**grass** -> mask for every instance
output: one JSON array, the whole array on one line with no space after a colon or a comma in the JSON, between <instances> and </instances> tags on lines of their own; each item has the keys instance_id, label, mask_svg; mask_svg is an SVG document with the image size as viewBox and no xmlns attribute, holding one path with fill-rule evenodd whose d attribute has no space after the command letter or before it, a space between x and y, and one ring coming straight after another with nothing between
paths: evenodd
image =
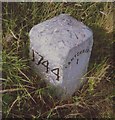
<instances>
[{"instance_id":1,"label":"grass","mask_svg":"<svg viewBox=\"0 0 115 120\"><path fill-rule=\"evenodd\" d=\"M114 75L113 71L114 67L112 63L112 46L114 42L113 37L113 3L52 3L39 3L2 3L2 27L3 31L2 42L3 47L2 58L3 67L2 71L3 75L3 82L2 80L3 88L2 92L3 94L3 118L50 118L84 118L114 118L113 109L113 99L114 95L113 86ZM29 39L28 34L31 28L36 24L60 14L61 13L67 13L74 17L78 20L83 22L93 30L94 36L94 44L88 70L87 76L88 82L68 100L61 101L55 97L55 92L33 71L32 71L29 65L29 58L28 53Z\"/></svg>"}]
</instances>

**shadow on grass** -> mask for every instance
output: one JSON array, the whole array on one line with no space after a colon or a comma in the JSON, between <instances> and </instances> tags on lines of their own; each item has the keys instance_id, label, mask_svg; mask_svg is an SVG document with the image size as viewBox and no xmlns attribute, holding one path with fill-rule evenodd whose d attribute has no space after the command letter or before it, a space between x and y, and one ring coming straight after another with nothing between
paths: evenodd
<instances>
[{"instance_id":1,"label":"shadow on grass","mask_svg":"<svg viewBox=\"0 0 115 120\"><path fill-rule=\"evenodd\" d=\"M113 50L112 43L113 37L113 33L107 33L107 31L101 27L100 27L96 25L92 26L91 27L91 28L93 32L94 40L92 52L91 54L90 61L89 63L91 67L95 64L99 64L100 63L107 58L109 58L109 60L112 60L112 54Z\"/></svg>"}]
</instances>

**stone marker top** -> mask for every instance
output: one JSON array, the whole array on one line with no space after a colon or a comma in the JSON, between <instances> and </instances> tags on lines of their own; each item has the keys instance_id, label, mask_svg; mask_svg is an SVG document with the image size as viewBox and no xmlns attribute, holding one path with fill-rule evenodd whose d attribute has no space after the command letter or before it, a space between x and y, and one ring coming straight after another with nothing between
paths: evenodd
<instances>
[{"instance_id":1,"label":"stone marker top","mask_svg":"<svg viewBox=\"0 0 115 120\"><path fill-rule=\"evenodd\" d=\"M31 30L29 34L30 38L31 46L29 47L33 48L41 53L45 58L50 60L50 61L59 65L63 65L64 62L67 55L70 50L71 49L77 46L85 41L89 39L89 37L93 36L92 33L92 31L86 26L82 23L78 21L74 18L66 14L62 14L60 15L55 17L49 20L47 20L41 23L34 26Z\"/></svg>"}]
</instances>

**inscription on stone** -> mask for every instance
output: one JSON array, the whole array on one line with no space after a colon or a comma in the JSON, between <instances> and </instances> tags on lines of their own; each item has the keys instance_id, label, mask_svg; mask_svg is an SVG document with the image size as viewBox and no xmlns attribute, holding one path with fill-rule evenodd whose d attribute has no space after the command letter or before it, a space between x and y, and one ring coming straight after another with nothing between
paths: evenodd
<instances>
[{"instance_id":1,"label":"inscription on stone","mask_svg":"<svg viewBox=\"0 0 115 120\"><path fill-rule=\"evenodd\" d=\"M46 69L46 73L48 73L49 70L54 74L56 75L56 80L60 81L59 80L59 68L58 67L53 69L49 68L49 61L48 60L44 60L44 57L37 52L32 49L32 55L29 55L33 57L31 57L31 61L33 61L38 67L41 63ZM40 58L41 59L37 59L38 55Z\"/></svg>"},{"instance_id":2,"label":"inscription on stone","mask_svg":"<svg viewBox=\"0 0 115 120\"><path fill-rule=\"evenodd\" d=\"M50 68L49 68L49 61L48 60L44 60L44 57L37 52L32 49L32 55L31 56L33 57L31 59L32 61L35 62L36 65L39 65L42 64L44 67L46 67L46 73L48 73L48 70L50 70ZM89 52L89 49L84 50L84 49L76 53L74 56L74 57L72 57L70 62L69 61L67 66L65 66L66 69L68 67L68 65L70 65L72 61L75 60L76 57L79 56L80 54L87 53ZM58 80L59 81L59 68L58 67L57 68L51 69L51 72L54 73L57 77L56 77L56 80ZM78 59L76 59L76 64L80 63L78 62L79 61L79 58ZM39 60L35 58L37 58L37 56L39 56L40 58ZM35 55L35 54L37 54ZM36 56L36 55L38 55Z\"/></svg>"}]
</instances>

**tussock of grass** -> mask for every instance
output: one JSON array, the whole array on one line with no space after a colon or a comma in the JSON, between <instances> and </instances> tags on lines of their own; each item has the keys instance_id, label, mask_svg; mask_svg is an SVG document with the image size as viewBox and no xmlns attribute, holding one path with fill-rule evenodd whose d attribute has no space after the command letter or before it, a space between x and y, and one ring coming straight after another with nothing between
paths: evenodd
<instances>
[{"instance_id":1,"label":"tussock of grass","mask_svg":"<svg viewBox=\"0 0 115 120\"><path fill-rule=\"evenodd\" d=\"M113 79L114 77L112 69L113 69L111 56L113 40L112 36L113 32L113 15L112 11L113 5L112 3L3 3L2 9L3 11L3 47L2 57L3 61L3 114L4 118L42 118L58 118L56 117L68 118L113 118L113 110L112 106L113 102L112 99L114 95L113 92ZM92 28L94 35L94 44L89 66L87 77L88 82L68 100L62 101L56 98L55 93L49 86L45 84L43 80L32 71L29 65L28 50L29 42L28 33L32 27L34 25L60 14L61 13L67 13L79 20L83 22L87 25Z\"/></svg>"}]
</instances>

